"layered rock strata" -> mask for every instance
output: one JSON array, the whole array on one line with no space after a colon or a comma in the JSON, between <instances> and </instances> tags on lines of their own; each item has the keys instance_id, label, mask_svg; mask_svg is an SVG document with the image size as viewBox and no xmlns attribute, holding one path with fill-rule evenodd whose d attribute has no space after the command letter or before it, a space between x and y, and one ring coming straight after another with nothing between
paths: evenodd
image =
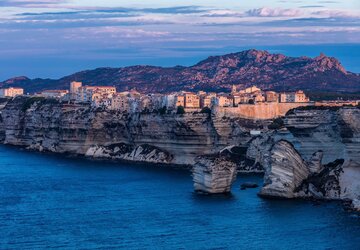
<instances>
[{"instance_id":1,"label":"layered rock strata","mask_svg":"<svg viewBox=\"0 0 360 250\"><path fill-rule=\"evenodd\" d=\"M237 172L237 168L235 163L226 159L227 158L221 156L216 158L208 157L198 157L197 161L193 167L192 172L194 184L194 188L196 192L214 194L228 193L231 191L231 187L233 183L236 179Z\"/></svg>"},{"instance_id":2,"label":"layered rock strata","mask_svg":"<svg viewBox=\"0 0 360 250\"><path fill-rule=\"evenodd\" d=\"M269 163L265 172L264 181L264 185L258 195L265 197L278 198L308 198L351 201L353 209L358 210L358 202L360 198L360 166L356 163L352 161L348 162L343 159L338 159L328 164L322 165L322 160L323 152L321 151L314 153L309 161L305 161L290 142L282 140L274 144L270 152Z\"/></svg>"},{"instance_id":3,"label":"layered rock strata","mask_svg":"<svg viewBox=\"0 0 360 250\"><path fill-rule=\"evenodd\" d=\"M124 160L140 162L159 163L170 163L172 159L172 155L167 152L165 152L160 149L150 145L140 145L135 147L122 143L117 144L113 144L109 146L93 146L89 148L85 154L85 156L95 158L100 158L116 160Z\"/></svg>"},{"instance_id":4,"label":"layered rock strata","mask_svg":"<svg viewBox=\"0 0 360 250\"><path fill-rule=\"evenodd\" d=\"M239 171L257 172L266 169L270 149L275 142L284 139L291 142L305 160L309 161L313 153L319 149L323 151L323 164L329 163L337 159L343 159L359 164L360 160L360 109L354 108L319 108L309 107L291 111L283 118L285 127L275 130L268 129L269 121L220 116L215 113L211 114L188 112L184 115L151 113L139 113L131 114L103 109L94 109L85 104L74 104L60 103L55 100L30 97L18 97L2 103L0 117L0 139L2 143L21 146L36 150L98 157L136 160L174 164L194 165L196 157L203 155L216 154L222 149L231 145L236 145L231 149L233 156L240 155L234 151L249 147L246 153L240 153L241 157L236 163ZM150 155L136 154L145 145L155 147L155 151L151 150ZM127 145L129 151L111 152L120 144ZM251 131L261 132L261 136L253 136ZM312 168L319 168L318 164Z\"/></svg>"},{"instance_id":5,"label":"layered rock strata","mask_svg":"<svg viewBox=\"0 0 360 250\"><path fill-rule=\"evenodd\" d=\"M194 159L199 155L216 153L227 145L238 144L245 145L251 137L250 130L262 127L262 122L250 121L242 119L231 119L200 113L187 113L182 115L151 113L139 113L131 114L103 109L94 109L85 104L74 104L60 103L55 100L24 97L18 97L9 101L1 111L0 122L0 141L6 144L22 146L30 149L96 157L100 155L105 158L114 158L146 161L163 163L187 165L194 164ZM143 148L144 144L158 149L153 152L157 156L149 156L133 157L132 151L139 147ZM120 144L128 145L130 150L121 155L110 151Z\"/></svg>"},{"instance_id":6,"label":"layered rock strata","mask_svg":"<svg viewBox=\"0 0 360 250\"><path fill-rule=\"evenodd\" d=\"M306 163L300 155L292 145L286 141L282 140L273 145L271 150L269 170L267 170L264 179L264 186L261 191L259 195L270 197L289 198L293 198L296 188L310 175L310 171Z\"/></svg>"}]
</instances>

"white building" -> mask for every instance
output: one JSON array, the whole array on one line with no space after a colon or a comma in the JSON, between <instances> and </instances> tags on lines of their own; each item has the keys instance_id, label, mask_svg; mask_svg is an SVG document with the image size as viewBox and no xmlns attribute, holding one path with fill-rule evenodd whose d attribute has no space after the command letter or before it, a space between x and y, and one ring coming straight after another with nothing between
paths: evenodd
<instances>
[{"instance_id":1,"label":"white building","mask_svg":"<svg viewBox=\"0 0 360 250\"><path fill-rule=\"evenodd\" d=\"M295 93L289 92L287 93L280 93L280 102L284 103L287 102L295 102Z\"/></svg>"},{"instance_id":2,"label":"white building","mask_svg":"<svg viewBox=\"0 0 360 250\"><path fill-rule=\"evenodd\" d=\"M128 111L130 106L129 101L129 97L127 93L117 93L113 95L111 99L111 103L110 108L114 110L127 111Z\"/></svg>"},{"instance_id":3,"label":"white building","mask_svg":"<svg viewBox=\"0 0 360 250\"><path fill-rule=\"evenodd\" d=\"M251 87L244 89L246 90L242 90L238 93L252 93L256 92L261 91L261 89L255 86L251 86Z\"/></svg>"},{"instance_id":4,"label":"white building","mask_svg":"<svg viewBox=\"0 0 360 250\"><path fill-rule=\"evenodd\" d=\"M70 92L67 90L45 90L40 93L41 96L48 98L62 98Z\"/></svg>"},{"instance_id":5,"label":"white building","mask_svg":"<svg viewBox=\"0 0 360 250\"><path fill-rule=\"evenodd\" d=\"M163 100L163 103L165 107L166 105L167 109L175 109L176 105L176 103L177 99L175 94L167 94L169 95L165 95L163 98L164 102Z\"/></svg>"},{"instance_id":6,"label":"white building","mask_svg":"<svg viewBox=\"0 0 360 250\"><path fill-rule=\"evenodd\" d=\"M78 88L76 97L76 101L81 102L91 102L95 93L101 96L107 95L106 96L106 98L111 98L112 95L116 93L116 89L115 87L103 86L83 86Z\"/></svg>"},{"instance_id":7,"label":"white building","mask_svg":"<svg viewBox=\"0 0 360 250\"><path fill-rule=\"evenodd\" d=\"M23 88L11 87L9 88L4 88L0 89L0 97L14 97L18 95L22 95L24 94L24 90Z\"/></svg>"},{"instance_id":8,"label":"white building","mask_svg":"<svg viewBox=\"0 0 360 250\"><path fill-rule=\"evenodd\" d=\"M216 102L215 102L217 106L222 107L232 107L233 105L233 98L229 96L217 96L216 98Z\"/></svg>"},{"instance_id":9,"label":"white building","mask_svg":"<svg viewBox=\"0 0 360 250\"><path fill-rule=\"evenodd\" d=\"M82 87L82 82L78 82L74 81L70 83L70 98L74 100L76 99L77 95L78 92L80 87Z\"/></svg>"}]
</instances>

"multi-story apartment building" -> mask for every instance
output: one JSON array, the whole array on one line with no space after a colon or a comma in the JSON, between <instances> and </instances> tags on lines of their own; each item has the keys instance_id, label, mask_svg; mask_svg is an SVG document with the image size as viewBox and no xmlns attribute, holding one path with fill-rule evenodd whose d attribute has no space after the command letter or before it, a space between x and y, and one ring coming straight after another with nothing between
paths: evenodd
<instances>
[{"instance_id":1,"label":"multi-story apartment building","mask_svg":"<svg viewBox=\"0 0 360 250\"><path fill-rule=\"evenodd\" d=\"M130 97L126 94L122 93L117 93L113 95L111 99L110 109L124 111L128 111L130 107L129 98Z\"/></svg>"},{"instance_id":2,"label":"multi-story apartment building","mask_svg":"<svg viewBox=\"0 0 360 250\"><path fill-rule=\"evenodd\" d=\"M139 109L140 111L147 110L152 111L154 109L153 100L151 97L152 96L145 95L140 97L140 104Z\"/></svg>"},{"instance_id":3,"label":"multi-story apartment building","mask_svg":"<svg viewBox=\"0 0 360 250\"><path fill-rule=\"evenodd\" d=\"M9 88L4 88L0 89L0 97L14 97L19 95L23 95L24 94L24 90L23 88L11 87Z\"/></svg>"},{"instance_id":4,"label":"multi-story apartment building","mask_svg":"<svg viewBox=\"0 0 360 250\"><path fill-rule=\"evenodd\" d=\"M68 90L45 90L40 93L41 96L48 98L62 98L66 96L69 92Z\"/></svg>"},{"instance_id":5,"label":"multi-story apartment building","mask_svg":"<svg viewBox=\"0 0 360 250\"><path fill-rule=\"evenodd\" d=\"M266 103L267 102L279 102L279 97L278 93L277 93L273 91L267 91L265 94Z\"/></svg>"},{"instance_id":6,"label":"multi-story apartment building","mask_svg":"<svg viewBox=\"0 0 360 250\"><path fill-rule=\"evenodd\" d=\"M294 92L280 93L280 102L297 102L295 103L304 102L308 102L310 101L308 97L306 95L302 90L301 90Z\"/></svg>"},{"instance_id":7,"label":"multi-story apartment building","mask_svg":"<svg viewBox=\"0 0 360 250\"><path fill-rule=\"evenodd\" d=\"M255 86L252 86L243 90L239 91L239 93L243 93L248 94L253 93L259 91L261 91L261 89Z\"/></svg>"},{"instance_id":8,"label":"multi-story apartment building","mask_svg":"<svg viewBox=\"0 0 360 250\"><path fill-rule=\"evenodd\" d=\"M216 93L209 93L209 94L201 96L200 97L200 106L201 108L208 107L210 108L214 103L216 98Z\"/></svg>"},{"instance_id":9,"label":"multi-story apartment building","mask_svg":"<svg viewBox=\"0 0 360 250\"><path fill-rule=\"evenodd\" d=\"M175 106L178 107L180 106L185 107L185 96L183 95L178 95L175 97L176 103L175 101Z\"/></svg>"},{"instance_id":10,"label":"multi-story apartment building","mask_svg":"<svg viewBox=\"0 0 360 250\"><path fill-rule=\"evenodd\" d=\"M299 90L295 92L295 98L294 96L295 102L299 103L300 102L309 102L309 98L306 95L302 90Z\"/></svg>"},{"instance_id":11,"label":"multi-story apartment building","mask_svg":"<svg viewBox=\"0 0 360 250\"><path fill-rule=\"evenodd\" d=\"M166 106L168 110L169 109L175 109L176 105L177 98L176 94L167 94L169 95L165 95L162 97L163 103L162 101L163 106Z\"/></svg>"},{"instance_id":12,"label":"multi-story apartment building","mask_svg":"<svg viewBox=\"0 0 360 250\"><path fill-rule=\"evenodd\" d=\"M103 86L81 86L83 87L79 87L77 93L76 100L80 102L91 102L93 98L93 94L97 93L98 95L96 96L103 96L104 94L108 96L109 97L117 92L115 87Z\"/></svg>"},{"instance_id":13,"label":"multi-story apartment building","mask_svg":"<svg viewBox=\"0 0 360 250\"><path fill-rule=\"evenodd\" d=\"M283 92L285 93L280 93L280 102L284 103L287 102L295 102L295 94L290 92L287 93Z\"/></svg>"},{"instance_id":14,"label":"multi-story apartment building","mask_svg":"<svg viewBox=\"0 0 360 250\"><path fill-rule=\"evenodd\" d=\"M197 95L193 93L187 92L184 94L185 98L185 107L188 108L200 108L200 97Z\"/></svg>"},{"instance_id":15,"label":"multi-story apartment building","mask_svg":"<svg viewBox=\"0 0 360 250\"><path fill-rule=\"evenodd\" d=\"M233 98L230 96L226 96L220 95L222 96L217 96L216 99L216 105L220 107L232 107L233 105Z\"/></svg>"},{"instance_id":16,"label":"multi-story apartment building","mask_svg":"<svg viewBox=\"0 0 360 250\"><path fill-rule=\"evenodd\" d=\"M80 87L82 87L82 82L81 82L74 81L70 83L70 91L71 95L73 93L77 93Z\"/></svg>"}]
</instances>

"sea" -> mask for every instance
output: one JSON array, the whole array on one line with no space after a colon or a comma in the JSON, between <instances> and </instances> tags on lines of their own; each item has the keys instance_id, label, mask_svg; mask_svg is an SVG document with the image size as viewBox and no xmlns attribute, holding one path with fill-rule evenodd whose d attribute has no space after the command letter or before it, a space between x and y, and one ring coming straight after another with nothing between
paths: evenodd
<instances>
[{"instance_id":1,"label":"sea","mask_svg":"<svg viewBox=\"0 0 360 250\"><path fill-rule=\"evenodd\" d=\"M206 196L194 193L191 174L188 170L142 164L114 163L71 158L63 155L46 154L31 152L14 147L0 145L0 249L293 249L360 249L360 216L353 213L345 211L339 202L323 202L317 203L301 200L271 200L258 197L259 188L240 190L240 184L246 182L254 182L262 186L262 175L239 175L230 195Z\"/></svg>"}]
</instances>

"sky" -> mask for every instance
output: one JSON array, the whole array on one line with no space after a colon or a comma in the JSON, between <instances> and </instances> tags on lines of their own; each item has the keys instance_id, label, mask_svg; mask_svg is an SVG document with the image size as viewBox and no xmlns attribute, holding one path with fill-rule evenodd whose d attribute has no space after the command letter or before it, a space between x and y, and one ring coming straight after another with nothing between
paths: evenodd
<instances>
[{"instance_id":1,"label":"sky","mask_svg":"<svg viewBox=\"0 0 360 250\"><path fill-rule=\"evenodd\" d=\"M147 64L163 66L190 65L209 56L235 52L250 48L265 49L275 53L283 53L293 56L305 55L314 56L322 52L339 57L345 66L356 72L360 72L358 64L360 43L360 0L354 0L253 0L249 1L231 0L174 0L170 1L160 0L119 1L105 0L0 0L0 81L16 76L41 77L57 78L81 70L99 67L116 67L140 64Z\"/></svg>"}]
</instances>

